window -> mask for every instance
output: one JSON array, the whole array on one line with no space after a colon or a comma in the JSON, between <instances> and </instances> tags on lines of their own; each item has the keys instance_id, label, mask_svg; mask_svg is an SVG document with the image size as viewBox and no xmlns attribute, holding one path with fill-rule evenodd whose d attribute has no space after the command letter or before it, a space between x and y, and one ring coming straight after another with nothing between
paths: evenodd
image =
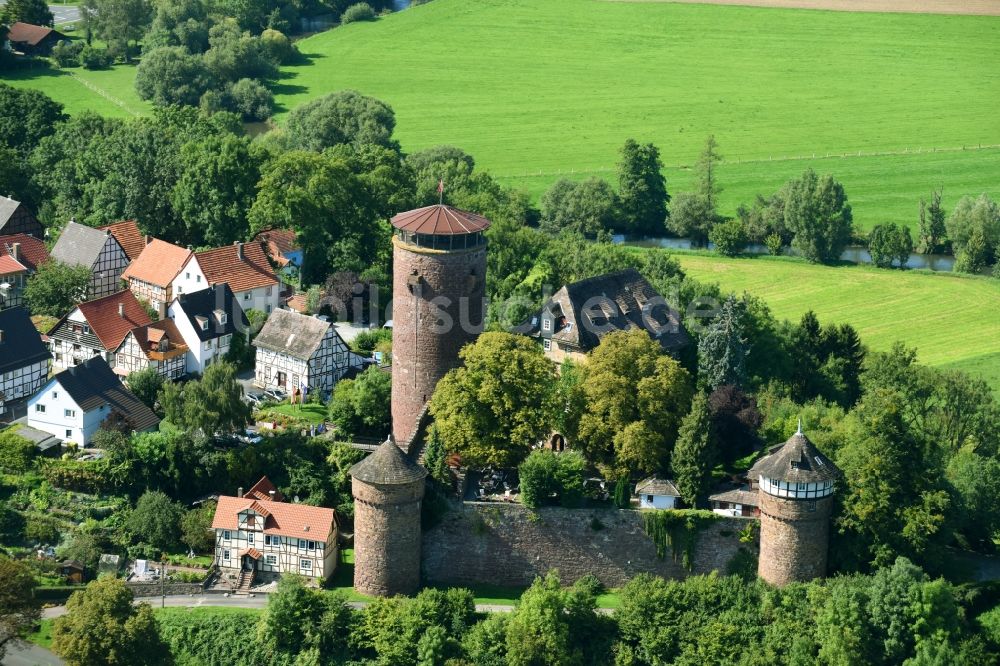
<instances>
[{"instance_id":1,"label":"window","mask_svg":"<svg viewBox=\"0 0 1000 666\"><path fill-rule=\"evenodd\" d=\"M247 535L247 540L249 545L254 545L255 541L255 534L252 532L248 532Z\"/></svg>"},{"instance_id":2,"label":"window","mask_svg":"<svg viewBox=\"0 0 1000 666\"><path fill-rule=\"evenodd\" d=\"M275 555L266 555L265 558L265 563L268 565L276 565L277 563L277 556Z\"/></svg>"},{"instance_id":3,"label":"window","mask_svg":"<svg viewBox=\"0 0 1000 666\"><path fill-rule=\"evenodd\" d=\"M251 528L254 528L256 523L255 516L251 514L250 513L247 517L247 526Z\"/></svg>"},{"instance_id":4,"label":"window","mask_svg":"<svg viewBox=\"0 0 1000 666\"><path fill-rule=\"evenodd\" d=\"M269 314L270 314L272 310L272 306L269 304L267 305L266 306L266 313Z\"/></svg>"},{"instance_id":5,"label":"window","mask_svg":"<svg viewBox=\"0 0 1000 666\"><path fill-rule=\"evenodd\" d=\"M551 320L545 317L542 321L542 327L543 331L551 331Z\"/></svg>"},{"instance_id":6,"label":"window","mask_svg":"<svg viewBox=\"0 0 1000 666\"><path fill-rule=\"evenodd\" d=\"M53 391L52 395L53 399L58 399L59 394L58 391Z\"/></svg>"},{"instance_id":7,"label":"window","mask_svg":"<svg viewBox=\"0 0 1000 666\"><path fill-rule=\"evenodd\" d=\"M264 535L264 545L267 546L271 546L272 544L272 537L268 535Z\"/></svg>"},{"instance_id":8,"label":"window","mask_svg":"<svg viewBox=\"0 0 1000 666\"><path fill-rule=\"evenodd\" d=\"M231 558L231 551L227 549L223 551L223 560L230 560Z\"/></svg>"},{"instance_id":9,"label":"window","mask_svg":"<svg viewBox=\"0 0 1000 666\"><path fill-rule=\"evenodd\" d=\"M249 301L251 298L251 291L248 291L244 293L243 298L244 301Z\"/></svg>"},{"instance_id":10,"label":"window","mask_svg":"<svg viewBox=\"0 0 1000 666\"><path fill-rule=\"evenodd\" d=\"M266 286L265 295L267 296L271 296L272 294L273 286L268 286L267 288Z\"/></svg>"},{"instance_id":11,"label":"window","mask_svg":"<svg viewBox=\"0 0 1000 666\"><path fill-rule=\"evenodd\" d=\"M36 404L35 407L35 411L38 413L45 413L46 409L45 410L45 405L40 404Z\"/></svg>"},{"instance_id":12,"label":"window","mask_svg":"<svg viewBox=\"0 0 1000 666\"><path fill-rule=\"evenodd\" d=\"M75 418L76 414L76 411L72 409L65 409L64 412L64 416L68 418Z\"/></svg>"},{"instance_id":13,"label":"window","mask_svg":"<svg viewBox=\"0 0 1000 666\"><path fill-rule=\"evenodd\" d=\"M281 546L282 544L282 538L279 536L276 536L272 537L272 544L275 546Z\"/></svg>"},{"instance_id":14,"label":"window","mask_svg":"<svg viewBox=\"0 0 1000 666\"><path fill-rule=\"evenodd\" d=\"M301 558L300 563L302 569L307 571L311 571L312 567L312 560L302 559Z\"/></svg>"},{"instance_id":15,"label":"window","mask_svg":"<svg viewBox=\"0 0 1000 666\"><path fill-rule=\"evenodd\" d=\"M204 350L210 350L211 348L211 340L206 340L204 343Z\"/></svg>"},{"instance_id":16,"label":"window","mask_svg":"<svg viewBox=\"0 0 1000 666\"><path fill-rule=\"evenodd\" d=\"M310 540L308 543L308 549L311 550L315 550L316 548L316 542Z\"/></svg>"},{"instance_id":17,"label":"window","mask_svg":"<svg viewBox=\"0 0 1000 666\"><path fill-rule=\"evenodd\" d=\"M543 342L543 347L545 351L550 351L551 349L551 340L547 339L546 338Z\"/></svg>"},{"instance_id":18,"label":"window","mask_svg":"<svg viewBox=\"0 0 1000 666\"><path fill-rule=\"evenodd\" d=\"M208 329L208 321L206 320L201 320L200 322L200 326L202 331L207 331Z\"/></svg>"},{"instance_id":19,"label":"window","mask_svg":"<svg viewBox=\"0 0 1000 666\"><path fill-rule=\"evenodd\" d=\"M298 539L298 548L303 549L307 548L306 547L306 541L302 539Z\"/></svg>"},{"instance_id":20,"label":"window","mask_svg":"<svg viewBox=\"0 0 1000 666\"><path fill-rule=\"evenodd\" d=\"M66 430L65 431L65 439L71 439L72 437L72 430L68 429Z\"/></svg>"},{"instance_id":21,"label":"window","mask_svg":"<svg viewBox=\"0 0 1000 666\"><path fill-rule=\"evenodd\" d=\"M223 540L227 541L231 540L231 532L228 530L224 530L223 533Z\"/></svg>"},{"instance_id":22,"label":"window","mask_svg":"<svg viewBox=\"0 0 1000 666\"><path fill-rule=\"evenodd\" d=\"M201 281L201 277L202 276L198 275L196 277L196 283L200 283Z\"/></svg>"},{"instance_id":23,"label":"window","mask_svg":"<svg viewBox=\"0 0 1000 666\"><path fill-rule=\"evenodd\" d=\"M654 496L652 495L647 495L647 502L652 503L654 500Z\"/></svg>"}]
</instances>

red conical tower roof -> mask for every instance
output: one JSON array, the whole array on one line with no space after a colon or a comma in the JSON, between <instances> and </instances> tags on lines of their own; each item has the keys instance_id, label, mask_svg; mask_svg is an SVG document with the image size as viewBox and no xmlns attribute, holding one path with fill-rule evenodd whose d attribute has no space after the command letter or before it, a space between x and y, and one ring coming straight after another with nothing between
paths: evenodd
<instances>
[{"instance_id":1,"label":"red conical tower roof","mask_svg":"<svg viewBox=\"0 0 1000 666\"><path fill-rule=\"evenodd\" d=\"M470 234L484 231L491 226L491 221L483 216L444 205L433 205L400 213L391 219L392 226L405 232L433 235L457 235Z\"/></svg>"}]
</instances>

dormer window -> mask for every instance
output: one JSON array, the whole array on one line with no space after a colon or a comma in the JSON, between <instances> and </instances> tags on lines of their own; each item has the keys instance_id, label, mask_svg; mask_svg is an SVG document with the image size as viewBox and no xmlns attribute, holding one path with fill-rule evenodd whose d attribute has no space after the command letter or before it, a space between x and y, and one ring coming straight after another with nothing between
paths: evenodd
<instances>
[{"instance_id":1,"label":"dormer window","mask_svg":"<svg viewBox=\"0 0 1000 666\"><path fill-rule=\"evenodd\" d=\"M208 331L208 319L204 317L199 316L196 319L199 325L201 331Z\"/></svg>"},{"instance_id":2,"label":"dormer window","mask_svg":"<svg viewBox=\"0 0 1000 666\"><path fill-rule=\"evenodd\" d=\"M215 310L214 314L221 325L225 325L228 320L227 313L222 310Z\"/></svg>"},{"instance_id":3,"label":"dormer window","mask_svg":"<svg viewBox=\"0 0 1000 666\"><path fill-rule=\"evenodd\" d=\"M551 331L552 323L551 319L547 318L543 318L542 323L542 329L547 332Z\"/></svg>"}]
</instances>

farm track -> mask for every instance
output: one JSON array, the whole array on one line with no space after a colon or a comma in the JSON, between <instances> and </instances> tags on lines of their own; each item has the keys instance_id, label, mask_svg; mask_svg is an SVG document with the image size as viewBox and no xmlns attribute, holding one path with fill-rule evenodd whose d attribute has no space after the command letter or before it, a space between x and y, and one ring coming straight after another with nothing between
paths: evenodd
<instances>
[{"instance_id":1,"label":"farm track","mask_svg":"<svg viewBox=\"0 0 1000 666\"><path fill-rule=\"evenodd\" d=\"M696 4L704 4L759 7L764 8L802 9L850 12L885 13L910 13L964 15L1000 16L1000 0L963 0L959 2L955 0L604 0L610 2Z\"/></svg>"}]
</instances>

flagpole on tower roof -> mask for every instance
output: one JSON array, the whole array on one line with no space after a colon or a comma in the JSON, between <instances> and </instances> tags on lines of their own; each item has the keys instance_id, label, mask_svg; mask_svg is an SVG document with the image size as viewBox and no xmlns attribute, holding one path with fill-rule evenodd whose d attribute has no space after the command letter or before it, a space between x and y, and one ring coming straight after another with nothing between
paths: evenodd
<instances>
[{"instance_id":1,"label":"flagpole on tower roof","mask_svg":"<svg viewBox=\"0 0 1000 666\"><path fill-rule=\"evenodd\" d=\"M439 197L439 205L443 205L443 194L444 188L443 179L439 179L438 189Z\"/></svg>"}]
</instances>

